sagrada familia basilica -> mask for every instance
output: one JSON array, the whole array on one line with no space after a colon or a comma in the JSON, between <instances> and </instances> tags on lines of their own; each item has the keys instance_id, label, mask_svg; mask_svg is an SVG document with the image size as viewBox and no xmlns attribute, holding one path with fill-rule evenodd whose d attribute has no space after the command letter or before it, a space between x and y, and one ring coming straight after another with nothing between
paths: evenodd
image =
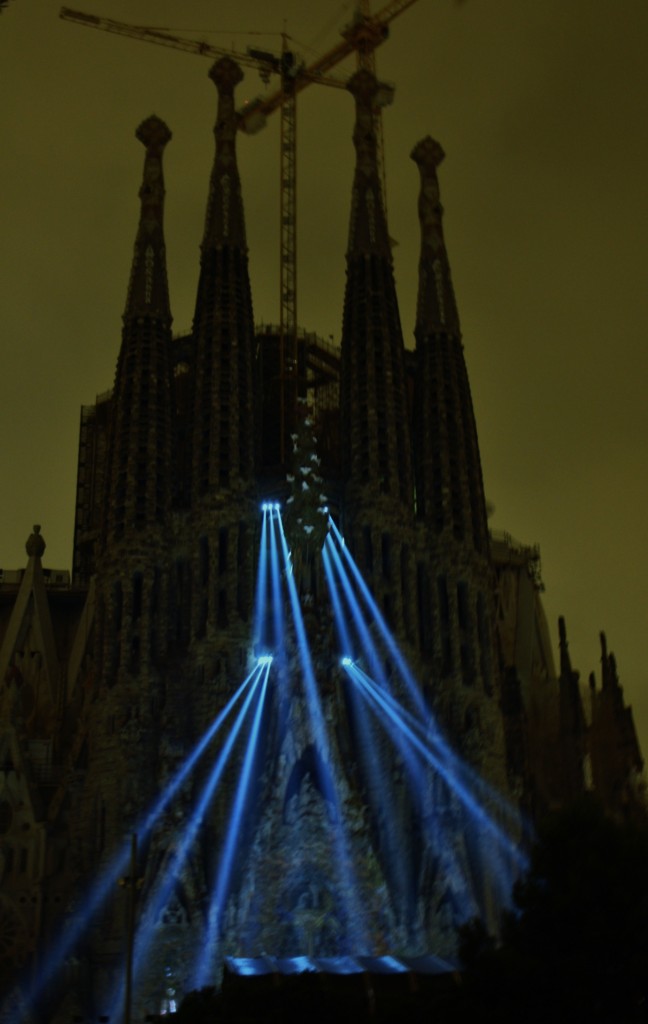
<instances>
[{"instance_id":1,"label":"sagrada familia basilica","mask_svg":"<svg viewBox=\"0 0 648 1024\"><path fill-rule=\"evenodd\" d=\"M613 659L602 636L601 675L583 689L569 659L565 622L560 620L557 665L543 611L538 549L489 532L477 432L438 195L442 147L428 136L411 151L420 174L419 294L413 346L403 340L377 159L373 112L378 84L369 71L360 69L348 83L355 110L355 151L341 347L301 330L291 339L274 327L254 328L243 199L236 157L238 64L224 57L210 70L218 95L215 157L210 182L192 331L173 336L165 260L163 155L172 133L158 117L147 118L135 132L144 152L141 204L113 388L81 411L73 571L47 569L45 523L28 536L26 565L0 575L0 982L17 1007L30 995L52 1021L109 1013L125 982L139 1015L172 1009L185 991L216 982L224 958L434 957L452 964L460 924L478 915L495 934L536 821L590 790L619 819L643 812L642 759Z\"/></svg>"}]
</instances>

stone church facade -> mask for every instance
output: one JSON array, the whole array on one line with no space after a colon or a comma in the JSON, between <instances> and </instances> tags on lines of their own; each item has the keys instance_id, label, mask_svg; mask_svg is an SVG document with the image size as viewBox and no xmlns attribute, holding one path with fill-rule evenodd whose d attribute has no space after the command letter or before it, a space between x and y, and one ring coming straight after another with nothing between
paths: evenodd
<instances>
[{"instance_id":1,"label":"stone church facade","mask_svg":"<svg viewBox=\"0 0 648 1024\"><path fill-rule=\"evenodd\" d=\"M496 930L502 900L495 883L486 818L499 822L516 849L541 815L593 789L617 817L641 812L641 754L612 656L602 638L602 679L585 700L571 663L562 619L556 670L543 612L538 550L489 534L475 421L443 228L437 171L444 151L428 137L411 154L419 169L421 242L415 347L404 347L377 164L373 114L376 80L362 70L349 83L356 107L355 151L341 349L337 352L313 335L300 332L286 361L286 339L272 327L255 331L236 143L235 86L242 76L235 62L223 58L210 72L218 92L216 139L192 332L174 339L165 265L163 152L171 136L164 122L152 116L136 130L145 151L140 213L113 390L82 410L72 578L43 569L44 541L37 526L27 542L27 567L4 574L0 585L0 980L8 993L17 979L60 1007L60 1018L104 1012L118 990L131 920L152 941L132 982L135 1007L155 1013L193 986L196 951L205 946L214 973L223 956L435 955L452 959L457 928L470 909ZM335 530L344 538L382 620L416 680L420 702L414 709L384 633L369 621L368 639L397 703L429 730L433 719L452 752L420 767L416 790L407 783L407 757L386 731L368 730L346 679L323 553ZM242 759L250 775L220 907L209 900L222 878L213 861L231 826L238 767L228 763L197 825L192 813L208 771L197 767L143 834L140 823L255 666L260 652L258 564L279 538L279 505L291 562L273 599L285 628L275 626L264 728ZM84 894L110 872L116 851L138 831L137 885L129 865L83 930ZM515 876L515 857L498 852L498 864ZM47 951L60 941L61 956L50 970Z\"/></svg>"}]
</instances>

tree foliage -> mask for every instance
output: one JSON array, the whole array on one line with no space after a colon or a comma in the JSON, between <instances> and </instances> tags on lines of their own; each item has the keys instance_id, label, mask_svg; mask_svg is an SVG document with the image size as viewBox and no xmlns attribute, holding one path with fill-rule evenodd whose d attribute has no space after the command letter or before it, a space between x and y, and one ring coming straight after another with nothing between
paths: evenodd
<instances>
[{"instance_id":1,"label":"tree foliage","mask_svg":"<svg viewBox=\"0 0 648 1024\"><path fill-rule=\"evenodd\" d=\"M619 824L606 817L597 802L587 799L556 815L540 829L527 876L518 883L514 892L515 911L506 918L501 946L495 950L476 924L464 931L462 953L467 969L468 984L473 993L488 997L485 1003L498 1008L499 1020L607 1021L614 1024L648 1019L648 827L638 823Z\"/></svg>"}]
</instances>

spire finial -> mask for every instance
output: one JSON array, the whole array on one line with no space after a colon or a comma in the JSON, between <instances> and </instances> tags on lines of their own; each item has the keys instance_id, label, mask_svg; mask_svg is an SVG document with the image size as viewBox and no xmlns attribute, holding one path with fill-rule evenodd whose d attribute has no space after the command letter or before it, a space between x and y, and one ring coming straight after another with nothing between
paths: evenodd
<instances>
[{"instance_id":1,"label":"spire finial","mask_svg":"<svg viewBox=\"0 0 648 1024\"><path fill-rule=\"evenodd\" d=\"M137 139L142 142L146 148L148 153L159 158L168 142L172 139L172 134L165 122L155 115L151 115L140 124L136 130L135 134Z\"/></svg>"},{"instance_id":2,"label":"spire finial","mask_svg":"<svg viewBox=\"0 0 648 1024\"><path fill-rule=\"evenodd\" d=\"M416 162L419 167L423 168L429 173L434 174L437 168L445 158L445 153L440 143L430 136L427 136L416 144L411 154L411 158Z\"/></svg>"},{"instance_id":3,"label":"spire finial","mask_svg":"<svg viewBox=\"0 0 648 1024\"><path fill-rule=\"evenodd\" d=\"M231 57L225 56L215 62L210 69L208 74L211 80L215 83L220 95L233 95L235 86L243 80L244 75L239 65Z\"/></svg>"},{"instance_id":4,"label":"spire finial","mask_svg":"<svg viewBox=\"0 0 648 1024\"><path fill-rule=\"evenodd\" d=\"M42 557L46 547L44 539L40 534L41 527L38 523L33 526L33 531L26 543L26 551L29 557Z\"/></svg>"}]
</instances>

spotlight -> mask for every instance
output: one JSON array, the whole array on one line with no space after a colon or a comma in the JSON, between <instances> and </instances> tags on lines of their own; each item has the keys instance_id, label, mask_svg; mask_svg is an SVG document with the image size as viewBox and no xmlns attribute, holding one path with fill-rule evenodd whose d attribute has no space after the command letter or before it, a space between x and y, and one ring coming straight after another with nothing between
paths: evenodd
<instances>
[{"instance_id":1,"label":"spotlight","mask_svg":"<svg viewBox=\"0 0 648 1024\"><path fill-rule=\"evenodd\" d=\"M258 666L269 665L273 662L273 655L262 655L257 658L257 662Z\"/></svg>"},{"instance_id":2,"label":"spotlight","mask_svg":"<svg viewBox=\"0 0 648 1024\"><path fill-rule=\"evenodd\" d=\"M262 512L266 512L269 510L269 506L267 502L263 502L261 505L261 510Z\"/></svg>"},{"instance_id":3,"label":"spotlight","mask_svg":"<svg viewBox=\"0 0 648 1024\"><path fill-rule=\"evenodd\" d=\"M348 656L343 656L340 663L343 668L348 668L354 665L352 658Z\"/></svg>"},{"instance_id":4,"label":"spotlight","mask_svg":"<svg viewBox=\"0 0 648 1024\"><path fill-rule=\"evenodd\" d=\"M281 510L281 506L280 503L276 502L273 507L275 511L279 511Z\"/></svg>"}]
</instances>

